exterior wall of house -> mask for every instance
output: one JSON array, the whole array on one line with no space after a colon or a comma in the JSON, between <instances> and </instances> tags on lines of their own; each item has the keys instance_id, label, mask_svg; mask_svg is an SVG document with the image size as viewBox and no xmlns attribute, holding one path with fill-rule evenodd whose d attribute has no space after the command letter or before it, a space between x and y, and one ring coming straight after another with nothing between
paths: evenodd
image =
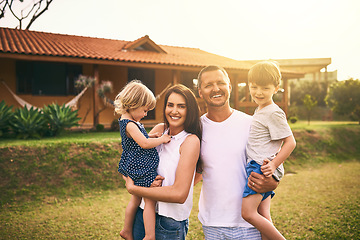
<instances>
[{"instance_id":1,"label":"exterior wall of house","mask_svg":"<svg viewBox=\"0 0 360 240\"><path fill-rule=\"evenodd\" d=\"M155 121L156 123L163 122L163 112L164 100L165 90L163 93L163 91L168 85L168 84L173 82L173 78L172 71L170 70L157 69L155 72L155 96L159 96L155 109Z\"/></svg>"},{"instance_id":2,"label":"exterior wall of house","mask_svg":"<svg viewBox=\"0 0 360 240\"><path fill-rule=\"evenodd\" d=\"M112 100L114 100L116 96L128 82L128 68L123 66L100 65L98 68L99 70L99 85L103 81L111 81L113 85L113 92L107 96ZM84 121L83 127L93 127L93 88L90 88L87 92L80 100L79 116L82 118L80 122ZM155 69L155 90L154 95L157 96L166 88L168 84L172 82L172 71L164 69ZM99 123L104 125L106 128L110 127L112 122L120 117L120 116L114 113L114 109L110 107L106 107L99 115ZM162 116L163 103L164 99L164 94L162 94L158 100L155 110L155 120L143 120L144 126L152 126L155 124L163 121ZM89 76L94 76L94 69L93 65L83 65L83 74ZM98 105L99 111L105 107L104 103L99 99L100 103ZM84 119L87 111L89 111L86 117L85 122Z\"/></svg>"},{"instance_id":3,"label":"exterior wall of house","mask_svg":"<svg viewBox=\"0 0 360 240\"><path fill-rule=\"evenodd\" d=\"M113 84L113 92L107 96L112 100L114 100L116 96L126 84L128 80L128 68L124 66L98 65L99 77L99 85L103 81L111 81ZM93 109L94 102L93 98L94 94L94 88L89 88L80 99L77 106L80 119L79 123L85 128L89 128L93 127ZM10 89L16 94L16 59L10 59L0 58L0 80L3 80ZM56 102L61 105L71 100L75 96L34 96L30 94L17 94L21 98L31 104L40 108L51 103ZM173 77L171 69L155 69L155 96L159 95L167 86L171 82ZM118 119L119 115L115 114L112 107L106 107L99 115L99 123L108 128L114 120ZM162 112L164 97L163 93L158 100L155 110L155 120L145 120L143 124L150 126L163 121L162 116ZM21 107L4 85L0 82L0 101L4 100L9 105L13 105L15 109ZM83 75L90 76L94 76L95 66L91 64L82 64ZM100 110L104 108L104 103L99 99L98 109Z\"/></svg>"},{"instance_id":4,"label":"exterior wall of house","mask_svg":"<svg viewBox=\"0 0 360 240\"><path fill-rule=\"evenodd\" d=\"M15 64L15 60L9 59L0 58L0 81L4 81L10 89L11 89L14 93L16 89L16 85ZM0 101L5 100L6 104L9 105L14 105L16 108L18 105L16 101L12 96L11 94L6 88L3 83L0 83Z\"/></svg>"},{"instance_id":5,"label":"exterior wall of house","mask_svg":"<svg viewBox=\"0 0 360 240\"><path fill-rule=\"evenodd\" d=\"M0 80L3 80L10 89L16 94L16 60L12 59L8 59L0 58ZM30 94L18 94L18 96L30 104L37 107L41 108L45 105L52 104L50 103L57 102L58 104L62 104L67 102L73 98L73 96L55 96L57 97L49 96L34 96ZM13 105L15 109L21 107L8 90L3 83L0 83L0 101L5 100L7 105Z\"/></svg>"},{"instance_id":6,"label":"exterior wall of house","mask_svg":"<svg viewBox=\"0 0 360 240\"><path fill-rule=\"evenodd\" d=\"M103 65L99 67L99 85L103 81L111 81L113 84L113 91L108 97L112 100L114 100L116 96L122 89L128 81L128 67ZM156 69L155 72L155 90L154 95L156 96L160 94L172 80L172 70ZM111 122L119 118L119 115L115 114L113 108L108 107L100 113L99 123L105 125L105 127L110 127ZM160 97L154 110L155 112L155 120L143 120L144 125L152 126L157 123L162 122L162 114L164 94L163 93ZM99 109L103 108L104 104L101 102L99 105ZM88 123L92 124L92 121Z\"/></svg>"}]
</instances>

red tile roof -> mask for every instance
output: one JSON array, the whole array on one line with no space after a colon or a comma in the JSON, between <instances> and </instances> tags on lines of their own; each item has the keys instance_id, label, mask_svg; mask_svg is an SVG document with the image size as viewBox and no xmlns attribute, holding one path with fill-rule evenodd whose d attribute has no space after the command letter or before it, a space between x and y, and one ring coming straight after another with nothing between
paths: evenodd
<instances>
[{"instance_id":1,"label":"red tile roof","mask_svg":"<svg viewBox=\"0 0 360 240\"><path fill-rule=\"evenodd\" d=\"M0 53L22 54L27 55L55 56L90 59L129 62L147 63L168 65L198 67L209 65L219 65L225 68L243 70L248 70L252 64L235 60L207 52L199 49L193 48L158 45L147 36L141 38L132 42L128 41L76 36L15 29L5 28L0 28ZM148 44L146 46L151 48L151 51L147 50L136 50L139 42Z\"/></svg>"}]
</instances>

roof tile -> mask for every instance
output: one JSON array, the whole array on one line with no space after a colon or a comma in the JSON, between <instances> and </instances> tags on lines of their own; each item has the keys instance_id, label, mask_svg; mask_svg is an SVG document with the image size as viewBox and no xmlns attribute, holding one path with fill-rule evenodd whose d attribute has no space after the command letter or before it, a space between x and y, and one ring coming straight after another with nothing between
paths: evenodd
<instances>
[{"instance_id":1,"label":"roof tile","mask_svg":"<svg viewBox=\"0 0 360 240\"><path fill-rule=\"evenodd\" d=\"M6 28L0 28L0 52L7 53L31 55L57 56L105 60L114 61L151 63L168 65L193 66L219 65L226 68L248 70L251 64L246 63L214 54L195 48L178 47L162 45L156 45L165 51L165 53L152 51L140 50L123 50L127 47L132 46L140 41L149 40L154 44L147 35L132 42L128 41L67 35L41 32Z\"/></svg>"}]
</instances>

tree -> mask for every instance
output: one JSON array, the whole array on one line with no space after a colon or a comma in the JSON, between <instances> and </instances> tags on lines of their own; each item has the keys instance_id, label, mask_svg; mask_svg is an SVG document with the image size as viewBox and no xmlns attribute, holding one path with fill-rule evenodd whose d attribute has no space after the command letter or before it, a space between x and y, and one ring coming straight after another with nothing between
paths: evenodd
<instances>
[{"instance_id":1,"label":"tree","mask_svg":"<svg viewBox=\"0 0 360 240\"><path fill-rule=\"evenodd\" d=\"M306 94L307 94L311 95L313 99L314 99L318 102L318 106L323 106L325 108L326 104L324 100L327 94L328 85L330 85L325 81L316 82L312 81L308 81L304 80L305 81L301 81L297 82L293 81L290 82L291 90L291 104L295 103L299 106L303 105L303 100Z\"/></svg>"},{"instance_id":2,"label":"tree","mask_svg":"<svg viewBox=\"0 0 360 240\"><path fill-rule=\"evenodd\" d=\"M303 103L304 105L307 111L306 110L307 114L308 124L309 126L310 122L311 114L313 110L317 105L318 104L317 100L314 99L311 95L307 94L304 96Z\"/></svg>"},{"instance_id":3,"label":"tree","mask_svg":"<svg viewBox=\"0 0 360 240\"><path fill-rule=\"evenodd\" d=\"M36 19L40 17L44 12L48 10L49 5L51 4L53 0L35 0L31 1L19 0L0 0L0 20L5 17L5 14L8 9L14 17L19 21L19 25L15 28L23 29L24 23L23 21L28 21L27 25L26 25L25 29L28 30ZM18 10L21 7L20 13ZM32 7L30 7L31 5L32 3Z\"/></svg>"},{"instance_id":4,"label":"tree","mask_svg":"<svg viewBox=\"0 0 360 240\"><path fill-rule=\"evenodd\" d=\"M329 107L336 113L340 115L348 115L352 119L359 121L360 125L360 80L356 80L352 79L341 81L331 85L329 92L326 98L326 101Z\"/></svg>"},{"instance_id":5,"label":"tree","mask_svg":"<svg viewBox=\"0 0 360 240\"><path fill-rule=\"evenodd\" d=\"M108 107L113 107L114 102L105 95L113 91L113 85L111 81L102 81L101 83L96 90L96 91L98 95L103 101L103 106L102 108L97 110L98 111L94 113L96 117L97 119L102 111L103 111ZM90 87L95 87L95 78L90 76L80 75L76 81L75 82L75 87L80 90L84 89L85 87L92 88ZM81 125L84 123L91 109L91 105L88 105L88 107L82 122ZM78 106L80 109L80 102L79 100ZM94 127L96 127L95 125L98 123L94 122Z\"/></svg>"}]
</instances>

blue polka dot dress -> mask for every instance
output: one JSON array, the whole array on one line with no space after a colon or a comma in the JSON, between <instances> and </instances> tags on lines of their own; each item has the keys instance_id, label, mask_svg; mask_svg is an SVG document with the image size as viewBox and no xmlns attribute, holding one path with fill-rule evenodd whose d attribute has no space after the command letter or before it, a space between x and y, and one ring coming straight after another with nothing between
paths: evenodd
<instances>
[{"instance_id":1,"label":"blue polka dot dress","mask_svg":"<svg viewBox=\"0 0 360 240\"><path fill-rule=\"evenodd\" d=\"M157 152L155 148L148 149L144 149L139 146L134 140L126 135L126 127L129 122L135 123L139 128L146 138L150 138L149 137L144 127L140 124L128 119L119 120L120 129L120 133L122 140L122 149L123 149L121 157L119 164L118 172L124 175L124 176L128 176L134 181L135 185L140 186L149 187L154 180L157 175L156 171L159 163L159 157Z\"/></svg>"}]
</instances>

